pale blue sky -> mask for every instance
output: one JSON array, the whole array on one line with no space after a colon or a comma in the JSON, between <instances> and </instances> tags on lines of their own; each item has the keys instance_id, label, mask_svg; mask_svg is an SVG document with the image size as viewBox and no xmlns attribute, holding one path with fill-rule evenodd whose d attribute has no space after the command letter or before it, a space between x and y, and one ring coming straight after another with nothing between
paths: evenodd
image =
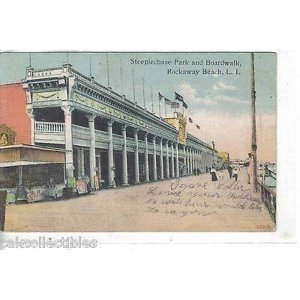
<instances>
[{"instance_id":1,"label":"pale blue sky","mask_svg":"<svg viewBox=\"0 0 300 300\"><path fill-rule=\"evenodd\" d=\"M153 87L154 98L157 104L157 95L159 91L170 99L174 99L174 91L185 93L185 101L193 111L203 110L211 112L222 112L234 115L250 112L251 87L250 74L250 53L108 53L110 84L115 91L121 93L120 60L123 66L123 73L124 93L128 99L133 99L132 76L132 68L134 68L135 78L136 98L139 104L143 105L142 79L144 76L146 101L148 109L151 109L150 85ZM232 60L236 59L241 62L240 75L221 75L217 76L209 75L167 75L167 69L194 69L208 68L213 69L220 68L224 71L225 67L188 66L142 65L130 65L130 58L143 59L161 59L174 61L175 59L202 60ZM257 113L272 114L276 113L276 55L272 53L256 53L255 58L257 101ZM90 71L89 60L89 55L91 55L92 74L98 82L107 85L106 53L69 53L68 58L73 67L84 74L89 75ZM21 81L25 76L25 69L29 64L29 53L0 53L0 84ZM31 53L32 67L39 68L59 66L68 59L66 53ZM193 96L189 100L187 89L193 89Z\"/></svg>"},{"instance_id":2,"label":"pale blue sky","mask_svg":"<svg viewBox=\"0 0 300 300\"><path fill-rule=\"evenodd\" d=\"M187 114L194 120L193 124L187 123L189 132L209 143L214 140L218 150L228 151L235 158L246 158L251 146L251 57L250 53L108 53L110 85L117 93L122 94L120 70L120 60L122 60L124 93L128 99L133 100L132 68L134 68L135 80L136 99L139 105L143 106L143 94L142 79L144 77L146 105L147 109L151 110L151 87L152 85L155 104L155 113L158 114L158 91L169 99L174 101L174 91L180 93L189 107ZM256 107L258 119L257 127L258 139L258 149L259 157L265 161L276 161L276 96L277 60L275 53L255 53L255 72L257 103ZM213 67L205 66L174 66L175 59L194 61L208 60L217 61L227 61L238 60L241 65L239 75L204 75L200 72L198 76L192 75L168 75L166 71L170 68L176 70L202 70L203 67L212 70L220 68L223 73L227 67L217 66ZM92 74L97 82L107 86L107 74L106 53L78 53L68 53L69 62L80 72L88 76L90 72L89 56L91 58ZM25 69L29 64L29 53L0 53L0 84L20 81L25 78ZM67 59L66 53L31 53L32 66L37 69L61 66ZM172 60L172 66L160 65L130 65L130 59L149 59ZM236 67L229 67L230 71L234 71ZM200 126L201 130L196 129L196 123ZM164 106L162 106L162 112L164 117Z\"/></svg>"}]
</instances>

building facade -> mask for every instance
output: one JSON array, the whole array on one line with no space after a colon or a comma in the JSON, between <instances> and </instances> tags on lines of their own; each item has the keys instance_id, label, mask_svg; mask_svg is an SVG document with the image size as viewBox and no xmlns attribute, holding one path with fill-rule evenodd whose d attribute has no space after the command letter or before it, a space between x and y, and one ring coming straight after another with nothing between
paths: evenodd
<instances>
[{"instance_id":1,"label":"building facade","mask_svg":"<svg viewBox=\"0 0 300 300\"><path fill-rule=\"evenodd\" d=\"M130 184L168 179L198 173L208 172L213 163L217 163L218 159L217 151L197 138L187 133L184 125L185 121L182 115L178 114L174 116L175 122L172 118L164 119L159 117L122 96L112 90L96 82L93 77L84 75L73 69L70 64L63 64L62 67L38 70L27 68L23 87L26 94L26 111L30 120L30 132L31 144L66 149L66 176L78 178L86 176L92 179L98 178L108 187L114 187L118 185L126 186ZM90 180L93 188L95 180ZM173 123L180 124L179 129Z\"/></svg>"}]
</instances>

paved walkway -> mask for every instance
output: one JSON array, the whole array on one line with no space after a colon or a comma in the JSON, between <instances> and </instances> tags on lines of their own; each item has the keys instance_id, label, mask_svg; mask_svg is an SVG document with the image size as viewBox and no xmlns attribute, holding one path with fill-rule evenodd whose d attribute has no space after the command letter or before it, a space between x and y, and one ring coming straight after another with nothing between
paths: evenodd
<instances>
[{"instance_id":1,"label":"paved walkway","mask_svg":"<svg viewBox=\"0 0 300 300\"><path fill-rule=\"evenodd\" d=\"M112 190L103 190L90 195L72 199L28 204L9 205L6 210L6 216L5 231L58 231L71 232L100 231L104 232L113 231L117 232L126 231L275 231L275 225L260 199L259 194L252 194L246 181L246 170L242 168L240 172L238 181L230 180L227 171L224 171L224 178L220 178L218 182L212 182L209 174L186 177L174 180L145 184Z\"/></svg>"}]
</instances>

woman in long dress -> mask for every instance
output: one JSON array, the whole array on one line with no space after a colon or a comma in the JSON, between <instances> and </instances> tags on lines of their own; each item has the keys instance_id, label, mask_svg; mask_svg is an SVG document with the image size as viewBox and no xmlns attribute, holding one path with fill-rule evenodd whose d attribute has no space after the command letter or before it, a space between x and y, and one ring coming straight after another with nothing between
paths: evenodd
<instances>
[{"instance_id":1,"label":"woman in long dress","mask_svg":"<svg viewBox=\"0 0 300 300\"><path fill-rule=\"evenodd\" d=\"M215 166L212 166L211 171L211 175L212 181L217 181L218 180L216 171Z\"/></svg>"}]
</instances>

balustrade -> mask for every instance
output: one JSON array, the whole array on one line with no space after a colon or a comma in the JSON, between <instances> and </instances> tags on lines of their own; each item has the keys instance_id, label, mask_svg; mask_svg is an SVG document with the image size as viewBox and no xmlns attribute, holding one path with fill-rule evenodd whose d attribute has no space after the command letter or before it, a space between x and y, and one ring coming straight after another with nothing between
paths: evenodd
<instances>
[{"instance_id":1,"label":"balustrade","mask_svg":"<svg viewBox=\"0 0 300 300\"><path fill-rule=\"evenodd\" d=\"M35 131L43 132L48 133L63 133L65 129L65 125L64 123L54 122L47 122L35 121Z\"/></svg>"}]
</instances>

